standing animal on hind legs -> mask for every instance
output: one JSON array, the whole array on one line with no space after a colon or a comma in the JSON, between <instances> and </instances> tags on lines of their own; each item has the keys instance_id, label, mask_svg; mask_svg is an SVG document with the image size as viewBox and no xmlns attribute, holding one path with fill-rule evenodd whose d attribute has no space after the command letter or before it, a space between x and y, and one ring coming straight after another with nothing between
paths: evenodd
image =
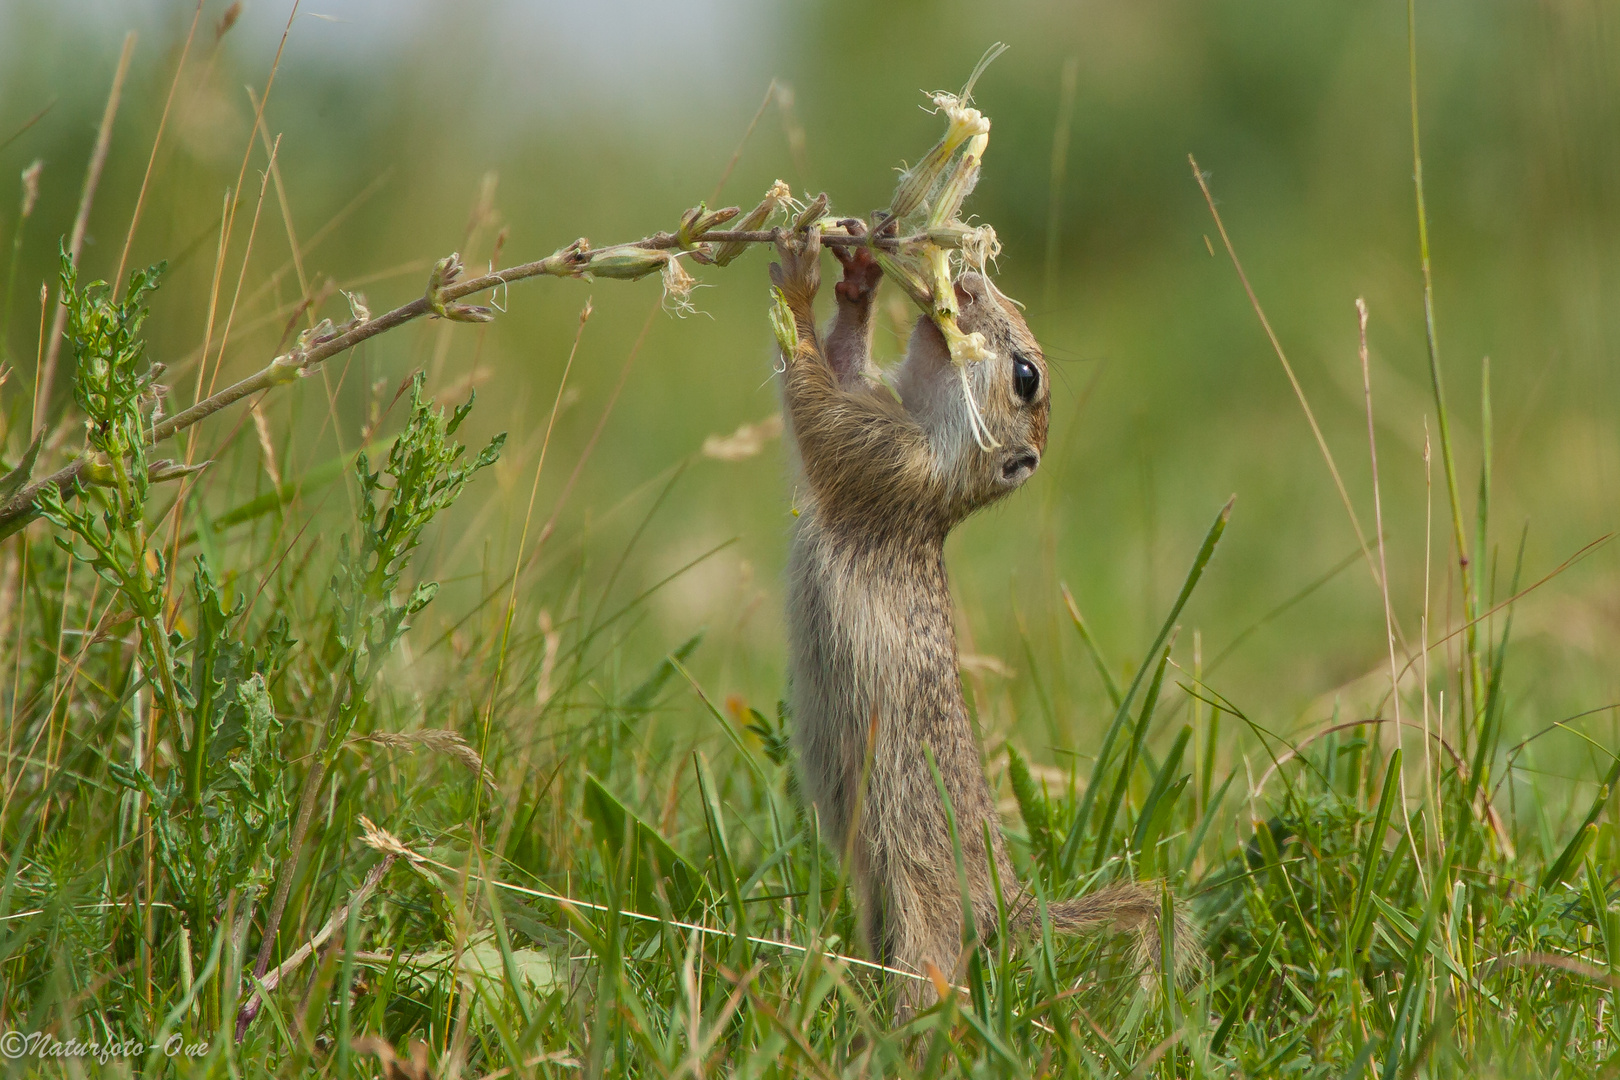
<instances>
[{"instance_id":1,"label":"standing animal on hind legs","mask_svg":"<svg viewBox=\"0 0 1620 1080\"><path fill-rule=\"evenodd\" d=\"M930 749L955 815L975 922L982 929L998 925L991 860L1014 925L1039 928L1039 911L1009 861L962 691L943 547L948 532L971 513L1013 492L1034 473L1046 441L1050 403L1043 352L1015 308L979 273L965 273L955 282L962 331L982 333L994 358L969 364L969 384L996 449L979 448L958 371L933 320L919 318L892 392L878 383L869 360L873 302L881 274L867 249L838 250L845 271L837 291L837 317L823 344L811 306L819 286L820 232L784 237L770 275L792 317L796 344L784 356L783 394L804 477L787 581L793 735L804 790L834 843L851 853L861 922L876 959L922 976L932 967L951 979L962 954L962 896L946 812L924 749ZM1125 883L1049 906L1050 920L1060 932L1110 927L1154 936L1162 903L1157 883ZM931 981L907 979L899 989L898 1014L903 1018L934 999Z\"/></svg>"}]
</instances>

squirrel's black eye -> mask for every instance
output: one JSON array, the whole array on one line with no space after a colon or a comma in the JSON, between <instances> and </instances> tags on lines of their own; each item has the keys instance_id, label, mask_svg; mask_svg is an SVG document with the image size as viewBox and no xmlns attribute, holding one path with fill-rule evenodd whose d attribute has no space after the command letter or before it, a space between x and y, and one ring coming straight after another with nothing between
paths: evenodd
<instances>
[{"instance_id":1,"label":"squirrel's black eye","mask_svg":"<svg viewBox=\"0 0 1620 1080\"><path fill-rule=\"evenodd\" d=\"M1040 385L1039 371L1031 361L1022 355L1015 354L1013 358L1013 381L1015 393L1025 403L1031 402L1037 393Z\"/></svg>"}]
</instances>

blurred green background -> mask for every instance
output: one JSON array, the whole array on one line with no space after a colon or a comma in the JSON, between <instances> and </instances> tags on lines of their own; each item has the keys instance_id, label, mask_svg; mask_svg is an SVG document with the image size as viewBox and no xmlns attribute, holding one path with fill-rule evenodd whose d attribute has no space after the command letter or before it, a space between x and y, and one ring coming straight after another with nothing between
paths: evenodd
<instances>
[{"instance_id":1,"label":"blurred green background","mask_svg":"<svg viewBox=\"0 0 1620 1080\"><path fill-rule=\"evenodd\" d=\"M987 735L1016 730L1031 747L1089 748L1106 717L1105 696L1063 612L1058 583L1068 582L1116 668L1137 658L1170 604L1203 532L1229 494L1239 498L1223 547L1184 618L1174 657L1190 670L1196 633L1206 669L1239 635L1356 552L1355 536L1307 424L1226 256L1187 162L1197 156L1256 291L1309 397L1369 537L1374 516L1353 301L1366 297L1393 611L1415 644L1424 607L1426 501L1433 506L1431 635L1457 619L1450 524L1437 455L1430 494L1422 450L1435 421L1425 351L1414 204L1405 4L1208 0L1122 4L401 3L322 0L292 20L264 119L279 148L286 217L273 183L258 216L221 375L239 378L273 356L299 291L286 221L300 241L304 276L362 290L376 312L418 296L432 260L455 249L480 267L505 229L504 263L536 258L583 234L600 245L675 226L683 209L711 196L774 77L779 82L719 199L751 206L775 177L858 215L887 203L898 163L919 157L940 129L919 91L956 88L991 41L1010 45L975 91L995 127L972 210L1000 232L1002 288L1023 301L1055 369L1051 446L1036 478L1014 499L962 527L949 551L966 652L1000 658L1011 677L988 673ZM509 429L509 453L435 536L420 569L448 582L429 631L495 626L499 604L476 607L512 570L547 417L585 300L594 303L538 490L530 548L586 447L642 326L647 339L522 592L516 631L530 636L583 579L624 602L717 545L728 545L658 591L624 643L647 662L707 625L693 671L711 692L767 706L782 692L781 570L790 528L790 465L780 440L740 462L703 457L702 443L777 412L762 251L723 269L699 267L698 316L657 315L658 283L528 281L490 328L420 323L380 338L265 403L276 468L287 479L348 450L409 371L425 366L440 395L480 394L470 439ZM1490 356L1495 438L1490 570L1503 597L1522 528L1528 582L1615 526L1620 505L1620 7L1602 2L1495 3L1426 0L1418 6L1418 63L1438 328L1467 514L1481 465L1481 359ZM0 9L0 140L54 100L41 121L0 150L0 251L16 237L20 170L43 160L39 208L24 224L5 347L16 372L0 392L11 457L23 445L43 280L51 279L126 29L140 33L83 261L91 277L113 273L193 5L9 0ZM221 201L253 144L221 292L220 321L236 289L266 158L250 127L288 21L288 5L257 0L216 44L223 4L209 0L163 140L131 262L172 261L149 326L152 356L171 363L172 409L191 401L213 277ZM1243 640L1209 680L1260 724L1293 732L1372 704L1387 672L1381 596L1355 562ZM1537 591L1520 609L1507 709L1510 735L1620 699L1620 551L1608 546ZM269 486L255 429L232 412L203 427L197 456L217 456L200 496L216 515ZM341 488L325 488L294 507L298 553L333 545L319 524L347 513ZM912 313L893 301L878 336L885 357L898 354ZM1612 744L1612 714L1588 718L1583 729ZM1585 772L1574 736L1554 769ZM1069 124L1061 125L1065 64L1075 72ZM615 578L613 568L647 514L650 522ZM77 435L66 427L52 461L66 460ZM1436 691L1456 653L1434 659ZM339 295L321 313L347 317Z\"/></svg>"}]
</instances>

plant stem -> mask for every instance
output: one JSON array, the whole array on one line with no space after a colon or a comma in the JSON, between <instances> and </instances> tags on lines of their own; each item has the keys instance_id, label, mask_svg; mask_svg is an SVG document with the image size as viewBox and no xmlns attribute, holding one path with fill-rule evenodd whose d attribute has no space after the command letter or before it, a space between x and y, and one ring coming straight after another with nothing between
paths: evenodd
<instances>
[{"instance_id":1,"label":"plant stem","mask_svg":"<svg viewBox=\"0 0 1620 1080\"><path fill-rule=\"evenodd\" d=\"M153 426L147 444L154 445L249 396L293 380L327 360L371 338L433 312L433 304L425 295L362 323L356 323L312 342L310 346L278 356L261 370ZM590 257L611 249L591 249L582 239L543 258L446 285L439 291L440 302L450 302L513 282L541 276L580 277L587 273ZM33 505L40 491L53 484L66 493L93 461L84 457L23 489L9 501L0 505L0 540L38 515ZM926 238L920 235L892 238L823 235L824 246L872 246L896 251ZM713 230L703 234L702 243L774 243L781 231L773 230ZM671 250L685 246L679 235L661 232L637 241L611 247L621 249Z\"/></svg>"},{"instance_id":2,"label":"plant stem","mask_svg":"<svg viewBox=\"0 0 1620 1080\"><path fill-rule=\"evenodd\" d=\"M1437 409L1437 421L1443 469L1447 486L1460 573L1460 580L1465 622L1465 660L1471 701L1465 706L1463 731L1465 747L1469 710L1477 714L1483 703L1483 683L1477 645L1476 624L1477 599L1460 498L1438 351L1421 150L1417 84L1415 17L1416 0L1408 0L1408 36L1409 88L1417 220L1423 285L1425 324L1430 375Z\"/></svg>"}]
</instances>

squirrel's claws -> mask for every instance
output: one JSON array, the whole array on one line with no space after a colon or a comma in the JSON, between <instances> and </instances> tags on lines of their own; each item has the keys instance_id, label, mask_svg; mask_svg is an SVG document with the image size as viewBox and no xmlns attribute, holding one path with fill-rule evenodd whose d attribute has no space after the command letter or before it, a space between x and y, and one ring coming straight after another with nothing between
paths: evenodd
<instances>
[{"instance_id":1,"label":"squirrel's claws","mask_svg":"<svg viewBox=\"0 0 1620 1080\"><path fill-rule=\"evenodd\" d=\"M772 283L783 291L791 303L809 303L819 289L820 274L819 259L821 247L821 235L819 226L813 226L801 233L784 233L779 235L776 243L780 263L773 263L770 270Z\"/></svg>"},{"instance_id":2,"label":"squirrel's claws","mask_svg":"<svg viewBox=\"0 0 1620 1080\"><path fill-rule=\"evenodd\" d=\"M840 300L859 303L868 302L874 297L883 273L869 247L840 245L831 248L843 270L843 278L835 287L835 293ZM867 237L866 223L856 218L844 218L837 222L849 236L859 239Z\"/></svg>"},{"instance_id":3,"label":"squirrel's claws","mask_svg":"<svg viewBox=\"0 0 1620 1080\"><path fill-rule=\"evenodd\" d=\"M882 278L882 270L871 250L864 247L853 248L834 248L835 254L843 269L843 277L835 287L836 296L842 301L861 303L872 301Z\"/></svg>"}]
</instances>

